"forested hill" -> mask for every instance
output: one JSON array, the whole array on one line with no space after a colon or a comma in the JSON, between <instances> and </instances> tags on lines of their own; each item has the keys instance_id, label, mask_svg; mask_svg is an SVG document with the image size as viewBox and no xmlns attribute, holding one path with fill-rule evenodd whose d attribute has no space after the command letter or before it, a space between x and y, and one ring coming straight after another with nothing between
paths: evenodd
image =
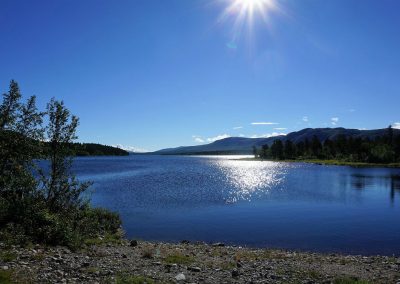
<instances>
[{"instance_id":1,"label":"forested hill","mask_svg":"<svg viewBox=\"0 0 400 284\"><path fill-rule=\"evenodd\" d=\"M260 149L263 145L267 145L271 146L274 141L278 139L282 141L290 140L294 143L310 140L315 136L322 142L328 139L330 140L334 140L342 136L349 138L358 138L375 140L376 138L385 136L387 132L387 128L382 129L370 130L349 129L343 128L307 128L302 130L279 136L266 138L254 138L234 137L218 140L212 143L203 145L182 147L165 149L154 152L156 154L172 155L177 154L185 155L196 154L249 154L253 153L253 147ZM400 135L400 129L393 129L394 134L395 136Z\"/></svg>"},{"instance_id":2,"label":"forested hill","mask_svg":"<svg viewBox=\"0 0 400 284\"><path fill-rule=\"evenodd\" d=\"M69 147L73 154L73 155L78 156L124 156L129 155L129 152L119 148L110 146L92 143L72 143L74 144L69 144Z\"/></svg>"},{"instance_id":3,"label":"forested hill","mask_svg":"<svg viewBox=\"0 0 400 284\"><path fill-rule=\"evenodd\" d=\"M98 144L94 143L70 143L64 144L65 150L72 156L124 156L129 155L129 152L119 148L111 146ZM40 151L44 155L49 149L49 142L41 142L32 139L28 139L30 145L34 147L39 147ZM0 139L7 140L19 139L22 137L21 134L11 131L0 131Z\"/></svg>"}]
</instances>

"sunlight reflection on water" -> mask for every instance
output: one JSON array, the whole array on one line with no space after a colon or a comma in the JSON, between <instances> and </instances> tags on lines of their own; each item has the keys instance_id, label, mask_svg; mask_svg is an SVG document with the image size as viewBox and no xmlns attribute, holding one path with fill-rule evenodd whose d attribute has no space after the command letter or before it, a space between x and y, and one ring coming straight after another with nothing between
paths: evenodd
<instances>
[{"instance_id":1,"label":"sunlight reflection on water","mask_svg":"<svg viewBox=\"0 0 400 284\"><path fill-rule=\"evenodd\" d=\"M235 203L241 200L251 201L253 197L263 195L269 194L271 189L280 190L278 186L283 183L287 166L283 163L271 162L245 161L226 159L215 160L214 163L223 174L227 182L233 186L229 196L226 201L228 203Z\"/></svg>"}]
</instances>

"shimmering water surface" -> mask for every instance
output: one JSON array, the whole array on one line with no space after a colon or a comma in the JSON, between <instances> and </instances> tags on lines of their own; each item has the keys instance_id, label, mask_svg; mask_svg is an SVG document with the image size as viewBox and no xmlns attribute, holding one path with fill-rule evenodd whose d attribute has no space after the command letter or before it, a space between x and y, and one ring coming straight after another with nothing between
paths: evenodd
<instances>
[{"instance_id":1,"label":"shimmering water surface","mask_svg":"<svg viewBox=\"0 0 400 284\"><path fill-rule=\"evenodd\" d=\"M400 255L400 169L358 168L293 163L241 161L236 157L144 156L77 158L74 165L74 170L80 179L93 181L92 204L120 212L123 220L123 225L128 237L162 241L199 240L209 242L216 241L246 246L282 248L328 252Z\"/></svg>"}]
</instances>

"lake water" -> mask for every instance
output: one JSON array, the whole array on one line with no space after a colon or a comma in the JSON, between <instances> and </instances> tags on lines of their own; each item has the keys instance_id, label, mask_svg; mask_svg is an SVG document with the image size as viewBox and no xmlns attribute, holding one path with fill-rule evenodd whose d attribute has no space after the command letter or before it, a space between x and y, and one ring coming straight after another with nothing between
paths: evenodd
<instances>
[{"instance_id":1,"label":"lake water","mask_svg":"<svg viewBox=\"0 0 400 284\"><path fill-rule=\"evenodd\" d=\"M400 255L400 169L370 168L357 168L296 163L241 161L235 157L142 156L77 158L73 169L81 180L90 180L94 181L92 199L93 205L105 207L120 213L127 236L131 238L177 242L183 240L217 242L244 246L278 248L326 252L338 252L364 254Z\"/></svg>"}]
</instances>

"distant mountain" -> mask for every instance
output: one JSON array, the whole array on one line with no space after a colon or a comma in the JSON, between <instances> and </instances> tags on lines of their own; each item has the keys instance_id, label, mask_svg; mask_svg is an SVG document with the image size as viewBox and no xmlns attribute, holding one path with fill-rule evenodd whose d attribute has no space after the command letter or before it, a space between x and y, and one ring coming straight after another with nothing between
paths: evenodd
<instances>
[{"instance_id":1,"label":"distant mountain","mask_svg":"<svg viewBox=\"0 0 400 284\"><path fill-rule=\"evenodd\" d=\"M311 140L314 135L318 137L321 142L325 141L327 139L334 140L340 135L345 135L346 137L375 139L376 137L385 135L388 129L365 130L338 128L307 128L302 130L284 135L266 138L254 138L232 137L218 140L209 144L194 146L180 146L182 147L164 149L154 152L154 154L171 155L192 155L201 154L205 155L210 154L251 154L253 145L260 149L261 146L266 144L271 145L275 140L280 139L284 141L288 139L295 143L303 141L307 139ZM395 135L400 135L400 130L396 129L393 129Z\"/></svg>"}]
</instances>

